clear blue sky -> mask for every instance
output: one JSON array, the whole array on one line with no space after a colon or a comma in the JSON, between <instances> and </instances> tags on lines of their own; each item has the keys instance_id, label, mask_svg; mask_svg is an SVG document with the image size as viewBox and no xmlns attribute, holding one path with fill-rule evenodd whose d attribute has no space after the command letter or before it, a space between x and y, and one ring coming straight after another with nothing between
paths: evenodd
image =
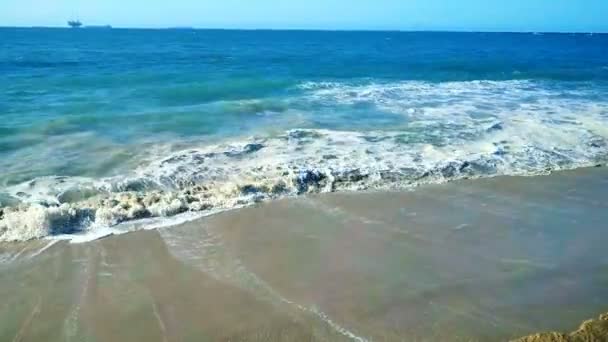
<instances>
[{"instance_id":1,"label":"clear blue sky","mask_svg":"<svg viewBox=\"0 0 608 342\"><path fill-rule=\"evenodd\" d=\"M157 27L186 26L220 28L234 28L373 29L426 30L549 31L561 31L608 32L608 0L0 0L0 26L64 26L67 19L77 17L87 24L109 24L119 27Z\"/></svg>"}]
</instances>

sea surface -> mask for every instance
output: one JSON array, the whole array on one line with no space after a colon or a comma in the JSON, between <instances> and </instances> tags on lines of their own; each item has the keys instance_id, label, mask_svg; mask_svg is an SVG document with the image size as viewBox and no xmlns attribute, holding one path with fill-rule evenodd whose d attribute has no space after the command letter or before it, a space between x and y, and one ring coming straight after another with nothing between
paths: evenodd
<instances>
[{"instance_id":1,"label":"sea surface","mask_svg":"<svg viewBox=\"0 0 608 342\"><path fill-rule=\"evenodd\" d=\"M535 175L602 164L608 160L608 34L463 33L165 30L91 29L2 29L0 38L0 242L49 237L74 237L84 233L95 236L167 224L173 221L283 197L322 192L404 189L424 183L440 183L455 179L515 175Z\"/></svg>"}]
</instances>

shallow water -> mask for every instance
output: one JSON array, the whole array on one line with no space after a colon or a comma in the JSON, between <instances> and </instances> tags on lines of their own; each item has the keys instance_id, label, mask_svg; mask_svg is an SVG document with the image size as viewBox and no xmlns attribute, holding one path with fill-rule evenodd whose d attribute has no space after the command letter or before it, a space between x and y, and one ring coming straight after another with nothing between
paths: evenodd
<instances>
[{"instance_id":1,"label":"shallow water","mask_svg":"<svg viewBox=\"0 0 608 342\"><path fill-rule=\"evenodd\" d=\"M449 33L142 30L0 29L0 193L0 204L5 207L25 206L7 220L0 214L0 240L20 240L87 231L141 218L172 216L185 211L223 210L258 201L313 192L397 188L461 178L514 174L530 175L606 163L608 147L608 100L607 35ZM128 193L141 199L125 199Z\"/></svg>"},{"instance_id":2,"label":"shallow water","mask_svg":"<svg viewBox=\"0 0 608 342\"><path fill-rule=\"evenodd\" d=\"M89 340L104 341L143 339L154 341L215 341L220 340L291 341L503 341L541 331L568 331L576 329L580 322L608 311L608 259L605 252L608 210L608 173L604 167L537 177L503 177L422 187L415 192L402 192L323 195L265 203L257 207L231 211L175 227L118 236L80 245L39 240L23 244L0 244L0 295L6 299L0 306L0 339L31 341Z\"/></svg>"}]
</instances>

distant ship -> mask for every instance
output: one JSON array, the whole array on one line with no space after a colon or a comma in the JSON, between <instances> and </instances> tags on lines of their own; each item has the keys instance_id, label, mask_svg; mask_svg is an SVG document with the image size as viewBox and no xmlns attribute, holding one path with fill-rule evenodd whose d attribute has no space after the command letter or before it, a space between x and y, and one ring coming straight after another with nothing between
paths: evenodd
<instances>
[{"instance_id":1,"label":"distant ship","mask_svg":"<svg viewBox=\"0 0 608 342\"><path fill-rule=\"evenodd\" d=\"M72 28L78 28L82 27L83 24L78 20L70 20L69 22L68 20L68 25Z\"/></svg>"}]
</instances>

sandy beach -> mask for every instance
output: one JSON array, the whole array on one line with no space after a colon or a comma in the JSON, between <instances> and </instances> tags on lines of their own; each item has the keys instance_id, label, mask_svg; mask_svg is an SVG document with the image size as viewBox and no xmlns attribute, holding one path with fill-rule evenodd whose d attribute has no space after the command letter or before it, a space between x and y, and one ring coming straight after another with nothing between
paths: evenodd
<instances>
[{"instance_id":1,"label":"sandy beach","mask_svg":"<svg viewBox=\"0 0 608 342\"><path fill-rule=\"evenodd\" d=\"M575 331L582 322L608 311L608 257L606 253L608 212L608 168L593 168L536 177L506 177L424 186L410 192L329 194L276 201L219 214L171 228L133 233L81 244L45 240L0 245L0 341L389 341L505 341L544 331Z\"/></svg>"}]
</instances>

